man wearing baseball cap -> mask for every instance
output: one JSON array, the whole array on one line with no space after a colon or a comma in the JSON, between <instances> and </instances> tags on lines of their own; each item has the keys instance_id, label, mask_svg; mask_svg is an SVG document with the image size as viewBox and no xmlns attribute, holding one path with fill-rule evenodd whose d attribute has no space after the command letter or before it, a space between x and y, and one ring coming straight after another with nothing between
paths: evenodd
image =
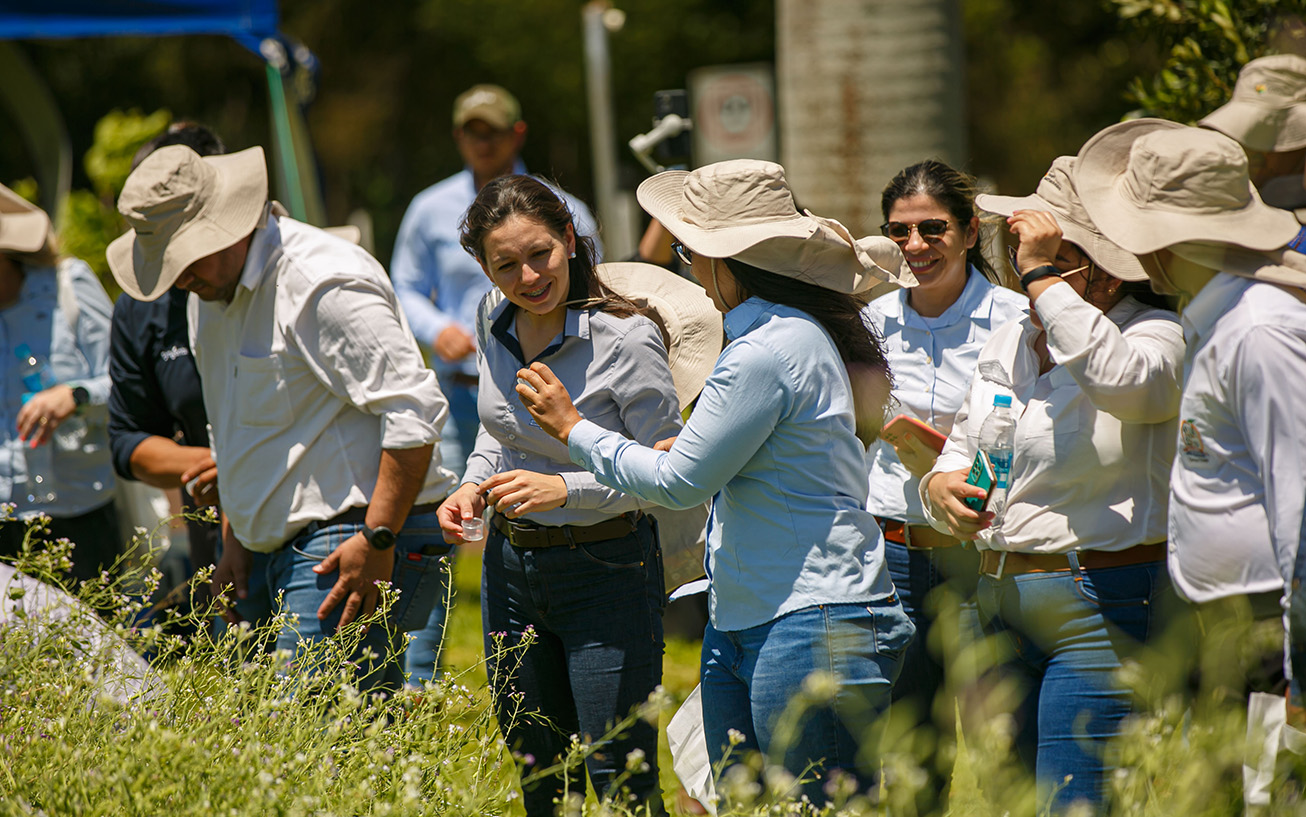
<instances>
[{"instance_id":1,"label":"man wearing baseball cap","mask_svg":"<svg viewBox=\"0 0 1306 817\"><path fill-rule=\"evenodd\" d=\"M427 351L449 405L449 418L440 443L442 460L455 474L461 475L479 429L475 340L477 307L492 286L476 261L461 248L458 233L463 216L483 186L498 176L528 173L519 155L528 133L517 98L498 85L478 84L459 95L453 104L453 136L466 168L416 195L400 224L390 269L395 292L418 341ZM409 648L409 664L414 682L431 677L443 628L443 617L415 636ZM584 203L564 192L557 190L572 212L578 231L594 239L597 263L603 258L594 217Z\"/></svg>"},{"instance_id":2,"label":"man wearing baseball cap","mask_svg":"<svg viewBox=\"0 0 1306 817\"><path fill-rule=\"evenodd\" d=\"M399 633L424 626L434 598L444 546L434 512L455 481L433 452L447 408L433 373L426 368L383 269L364 250L314 227L293 221L269 198L265 158L260 148L203 158L186 146L169 146L152 153L129 176L117 206L132 229L110 245L107 255L114 276L125 292L141 301L159 298L175 286L190 292L190 338L210 425L214 461L221 476L224 551L213 576L214 594L235 592L237 617L260 618L272 613L279 593L285 610L298 616L298 632L288 626L278 635L278 647L295 650L374 610L379 596L378 581L389 581L402 590L385 626L372 626L356 649L363 687L397 684Z\"/></svg>"}]
</instances>

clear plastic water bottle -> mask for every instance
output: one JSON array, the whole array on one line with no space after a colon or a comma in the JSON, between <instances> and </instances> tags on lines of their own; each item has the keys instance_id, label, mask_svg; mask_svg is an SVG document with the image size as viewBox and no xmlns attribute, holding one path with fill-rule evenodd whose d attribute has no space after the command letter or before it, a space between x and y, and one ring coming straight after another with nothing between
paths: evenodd
<instances>
[{"instance_id":1,"label":"clear plastic water bottle","mask_svg":"<svg viewBox=\"0 0 1306 817\"><path fill-rule=\"evenodd\" d=\"M87 437L87 427L84 418L74 414L64 419L53 434L54 446L44 445L34 448L29 445L24 448L27 467L27 482L24 494L30 504L47 504L55 501L57 497L53 485L53 447L63 450L77 450ZM22 397L24 404L37 393L58 384L44 356L34 353L28 344L20 344L15 349L20 376L26 392Z\"/></svg>"},{"instance_id":2,"label":"clear plastic water bottle","mask_svg":"<svg viewBox=\"0 0 1306 817\"><path fill-rule=\"evenodd\" d=\"M995 514L990 528L997 531L1001 526L1005 513L1014 446L1015 420L1011 406L1011 396L996 394L992 410L984 420L980 428L979 447L987 456L994 472L994 483L990 491L987 509Z\"/></svg>"}]
</instances>

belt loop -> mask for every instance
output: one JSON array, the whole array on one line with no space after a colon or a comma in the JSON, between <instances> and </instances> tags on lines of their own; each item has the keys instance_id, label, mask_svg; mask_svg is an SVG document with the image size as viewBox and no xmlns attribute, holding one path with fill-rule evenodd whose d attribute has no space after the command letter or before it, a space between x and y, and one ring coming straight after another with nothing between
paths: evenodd
<instances>
[{"instance_id":1,"label":"belt loop","mask_svg":"<svg viewBox=\"0 0 1306 817\"><path fill-rule=\"evenodd\" d=\"M565 525L561 529L568 544L569 549L574 550L577 546L571 525Z\"/></svg>"},{"instance_id":2,"label":"belt loop","mask_svg":"<svg viewBox=\"0 0 1306 817\"><path fill-rule=\"evenodd\" d=\"M1000 580L1003 576L1005 569L1005 564L1008 555L1008 551L1000 551L998 569L996 573L993 577L996 580Z\"/></svg>"},{"instance_id":3,"label":"belt loop","mask_svg":"<svg viewBox=\"0 0 1306 817\"><path fill-rule=\"evenodd\" d=\"M912 548L912 537L910 531L911 526L904 520L903 527L904 546L908 548Z\"/></svg>"},{"instance_id":4,"label":"belt loop","mask_svg":"<svg viewBox=\"0 0 1306 817\"><path fill-rule=\"evenodd\" d=\"M1073 576L1075 581L1082 581L1083 577L1083 571L1078 556L1078 550L1073 550L1067 553L1067 558L1069 562Z\"/></svg>"}]
</instances>

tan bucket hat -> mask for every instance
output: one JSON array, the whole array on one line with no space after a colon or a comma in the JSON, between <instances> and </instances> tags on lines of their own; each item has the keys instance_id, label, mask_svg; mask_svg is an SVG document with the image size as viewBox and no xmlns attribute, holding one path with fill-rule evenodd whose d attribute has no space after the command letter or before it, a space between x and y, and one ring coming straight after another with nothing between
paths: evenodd
<instances>
[{"instance_id":1,"label":"tan bucket hat","mask_svg":"<svg viewBox=\"0 0 1306 817\"><path fill-rule=\"evenodd\" d=\"M187 146L173 145L154 151L130 174L118 201L118 209L132 229L109 245L106 255L113 275L123 290L137 300L152 301L164 294L193 262L234 245L254 231L268 203L268 180L263 148L255 147L231 154L201 157Z\"/></svg>"},{"instance_id":2,"label":"tan bucket hat","mask_svg":"<svg viewBox=\"0 0 1306 817\"><path fill-rule=\"evenodd\" d=\"M0 251L5 251L24 254L32 254L51 250L53 233L51 221L44 211L27 201L4 185L0 185Z\"/></svg>"},{"instance_id":3,"label":"tan bucket hat","mask_svg":"<svg viewBox=\"0 0 1306 817\"><path fill-rule=\"evenodd\" d=\"M1109 240L1097 230L1079 198L1071 178L1076 157L1062 156L1055 159L1033 194L1025 197L1014 197L980 194L975 197L976 205L986 211L1009 217L1017 210L1038 210L1054 215L1065 239L1079 247L1100 267L1113 276L1124 281L1146 281L1148 277L1137 257Z\"/></svg>"},{"instance_id":4,"label":"tan bucket hat","mask_svg":"<svg viewBox=\"0 0 1306 817\"><path fill-rule=\"evenodd\" d=\"M1248 62L1240 71L1230 101L1199 121L1200 125L1220 132L1234 139L1249 149L1264 152L1286 152L1306 147L1306 59L1292 53L1262 57Z\"/></svg>"},{"instance_id":5,"label":"tan bucket hat","mask_svg":"<svg viewBox=\"0 0 1306 817\"><path fill-rule=\"evenodd\" d=\"M1176 244L1194 241L1225 244L1263 251L1281 248L1294 238L1300 226L1291 213L1264 205L1248 178L1247 156L1239 144L1220 133L1157 119L1139 119L1112 125L1092 137L1079 151L1072 173L1074 185L1092 222L1103 235L1130 252L1140 256Z\"/></svg>"},{"instance_id":6,"label":"tan bucket hat","mask_svg":"<svg viewBox=\"0 0 1306 817\"><path fill-rule=\"evenodd\" d=\"M607 287L641 308L661 329L680 409L684 410L700 393L724 345L722 316L702 287L659 266L636 262L603 263L596 267L596 275Z\"/></svg>"},{"instance_id":7,"label":"tan bucket hat","mask_svg":"<svg viewBox=\"0 0 1306 817\"><path fill-rule=\"evenodd\" d=\"M758 268L848 294L865 292L880 282L891 282L908 288L917 282L896 244L882 235L856 239L838 221L798 212L780 164L741 158L712 164L690 171L667 171L646 179L636 190L640 205L692 251L713 258L735 258Z\"/></svg>"}]
</instances>

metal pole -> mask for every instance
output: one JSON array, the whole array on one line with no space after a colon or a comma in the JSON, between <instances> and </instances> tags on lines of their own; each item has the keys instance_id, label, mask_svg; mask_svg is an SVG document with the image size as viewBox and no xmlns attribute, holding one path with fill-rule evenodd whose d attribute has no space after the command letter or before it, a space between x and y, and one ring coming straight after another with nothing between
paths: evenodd
<instances>
[{"instance_id":1,"label":"metal pole","mask_svg":"<svg viewBox=\"0 0 1306 817\"><path fill-rule=\"evenodd\" d=\"M608 46L608 21L614 18L609 0L593 0L584 6L582 13L592 155L596 203L607 258L625 258L633 252L635 244L627 206L623 207L619 194L614 117L612 107L610 52Z\"/></svg>"}]
</instances>

